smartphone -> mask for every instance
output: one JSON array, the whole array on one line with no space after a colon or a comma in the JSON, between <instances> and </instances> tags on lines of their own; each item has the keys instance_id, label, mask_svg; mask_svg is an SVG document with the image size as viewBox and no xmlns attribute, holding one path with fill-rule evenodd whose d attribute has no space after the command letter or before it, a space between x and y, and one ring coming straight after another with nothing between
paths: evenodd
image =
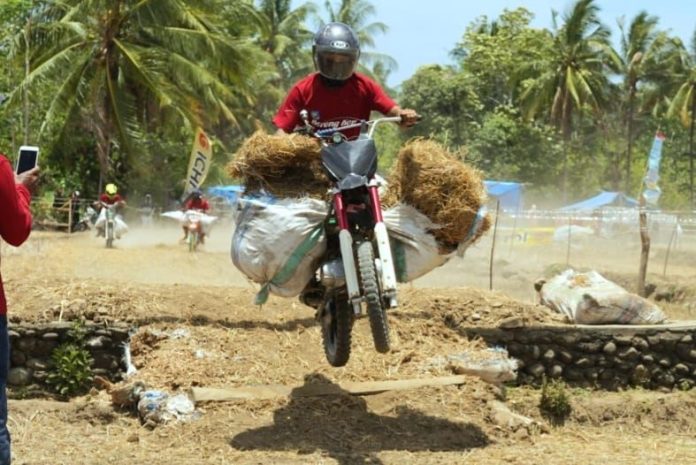
<instances>
[{"instance_id":1,"label":"smartphone","mask_svg":"<svg viewBox=\"0 0 696 465\"><path fill-rule=\"evenodd\" d=\"M17 160L16 171L17 174L33 169L37 165L39 152L39 148L34 146L21 146L19 151L19 155Z\"/></svg>"}]
</instances>

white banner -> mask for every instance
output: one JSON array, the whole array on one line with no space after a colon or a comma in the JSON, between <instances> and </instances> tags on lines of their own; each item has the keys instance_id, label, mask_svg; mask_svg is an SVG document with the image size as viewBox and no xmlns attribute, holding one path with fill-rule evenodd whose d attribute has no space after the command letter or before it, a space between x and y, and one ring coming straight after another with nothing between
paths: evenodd
<instances>
[{"instance_id":1,"label":"white banner","mask_svg":"<svg viewBox=\"0 0 696 465\"><path fill-rule=\"evenodd\" d=\"M208 173L212 160L212 146L205 132L198 127L194 140L187 172L186 184L184 194L189 193L202 185Z\"/></svg>"}]
</instances>

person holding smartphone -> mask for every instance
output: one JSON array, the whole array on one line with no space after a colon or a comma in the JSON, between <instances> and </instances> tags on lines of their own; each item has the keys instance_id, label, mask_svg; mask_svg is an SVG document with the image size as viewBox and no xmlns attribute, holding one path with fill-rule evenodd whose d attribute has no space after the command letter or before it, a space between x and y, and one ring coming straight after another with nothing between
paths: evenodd
<instances>
[{"instance_id":1,"label":"person holding smartphone","mask_svg":"<svg viewBox=\"0 0 696 465\"><path fill-rule=\"evenodd\" d=\"M8 243L16 247L21 245L28 237L31 231L32 219L30 208L31 193L38 180L39 169L37 165L17 174L13 171L7 158L0 152L0 237ZM7 426L8 419L6 386L9 369L9 342L7 322L7 308L1 274L0 276L0 465L10 464L11 457L10 450L10 436Z\"/></svg>"}]
</instances>

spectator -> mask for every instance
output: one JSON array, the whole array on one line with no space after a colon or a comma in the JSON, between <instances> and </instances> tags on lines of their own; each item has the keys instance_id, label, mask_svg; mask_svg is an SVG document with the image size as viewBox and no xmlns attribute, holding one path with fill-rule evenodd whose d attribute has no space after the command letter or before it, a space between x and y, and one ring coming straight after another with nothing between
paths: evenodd
<instances>
[{"instance_id":1,"label":"spectator","mask_svg":"<svg viewBox=\"0 0 696 465\"><path fill-rule=\"evenodd\" d=\"M17 175L13 171L8 160L4 155L0 154L0 237L13 246L19 246L27 239L31 231L32 219L29 206L31 198L31 192L38 179L39 168L37 167ZM0 465L10 464L11 457L10 448L10 436L7 425L8 416L6 387L10 361L9 354L9 342L7 322L7 305L0 275Z\"/></svg>"}]
</instances>

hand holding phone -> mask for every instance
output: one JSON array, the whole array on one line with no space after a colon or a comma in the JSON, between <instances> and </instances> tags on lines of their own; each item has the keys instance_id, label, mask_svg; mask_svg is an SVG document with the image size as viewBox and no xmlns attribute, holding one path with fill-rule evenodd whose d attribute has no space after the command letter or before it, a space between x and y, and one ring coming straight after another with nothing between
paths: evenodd
<instances>
[{"instance_id":1,"label":"hand holding phone","mask_svg":"<svg viewBox=\"0 0 696 465\"><path fill-rule=\"evenodd\" d=\"M28 171L25 171L20 174L15 174L15 184L23 184L28 189L33 192L39 178L40 168L37 166Z\"/></svg>"}]
</instances>

